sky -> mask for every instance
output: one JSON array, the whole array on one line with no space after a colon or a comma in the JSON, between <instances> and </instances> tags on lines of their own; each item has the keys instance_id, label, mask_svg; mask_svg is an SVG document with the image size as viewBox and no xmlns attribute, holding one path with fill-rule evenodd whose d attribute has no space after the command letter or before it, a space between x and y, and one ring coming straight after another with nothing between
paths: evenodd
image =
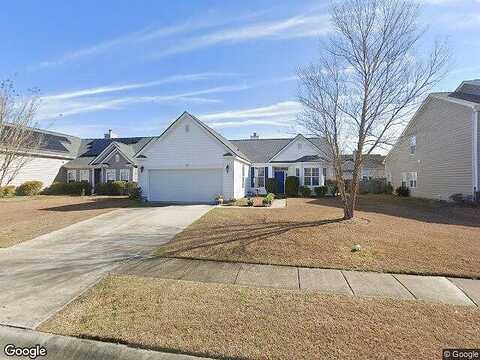
<instances>
[{"instance_id":1,"label":"sky","mask_svg":"<svg viewBox=\"0 0 480 360\"><path fill-rule=\"evenodd\" d=\"M189 111L230 139L248 138L254 131L261 137L288 137L294 134L296 117L301 108L297 101L298 84L296 78L297 67L314 62L319 53L320 43L331 31L328 14L329 1L314 0L170 1L149 0L133 1L110 0L92 1L17 0L3 2L0 17L2 40L0 44L0 79L12 79L20 93L32 88L40 89L41 101L36 118L40 127L86 138L101 137L109 129L122 137L158 135L184 111ZM447 39L452 55L449 75L436 87L435 91L453 91L462 80L480 78L480 0L423 0L420 21L429 28L423 39L421 48L429 49L435 39Z\"/></svg>"}]
</instances>

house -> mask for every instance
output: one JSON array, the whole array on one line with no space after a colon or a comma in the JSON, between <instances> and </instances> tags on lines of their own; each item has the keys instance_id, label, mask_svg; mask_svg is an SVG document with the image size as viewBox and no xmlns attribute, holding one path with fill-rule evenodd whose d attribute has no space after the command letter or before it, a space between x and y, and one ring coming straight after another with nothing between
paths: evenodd
<instances>
[{"instance_id":1,"label":"house","mask_svg":"<svg viewBox=\"0 0 480 360\"><path fill-rule=\"evenodd\" d=\"M212 202L217 195L223 195L225 199L241 198L249 194L265 194L267 178L275 179L278 191L284 193L286 176L298 176L300 185L312 188L325 185L325 180L336 177L333 168L323 156L327 151L321 138L307 137L300 134L292 138L260 139L255 133L250 139L236 140L228 140L191 114L184 112L160 136L148 137L116 138L110 131L101 139L84 139L51 132L42 152L31 162L31 166L23 171L16 185L26 180L41 180L46 187L54 181L88 181L93 185L110 181L138 181L145 198L150 201L177 202ZM378 162L372 161L364 170L366 175L374 177L381 173L382 169L377 169ZM61 161L44 161L47 155L55 150L57 157L61 156Z\"/></svg>"},{"instance_id":2,"label":"house","mask_svg":"<svg viewBox=\"0 0 480 360\"><path fill-rule=\"evenodd\" d=\"M137 151L154 137L120 138L113 138L110 130L103 139L81 139L77 137L60 133L37 129L32 129L35 135L41 137L40 146L34 151L29 152L30 159L13 180L11 184L17 186L28 180L40 180L46 188L54 182L89 181L93 186L97 183L116 180L137 181L137 171L134 156Z\"/></svg>"},{"instance_id":3,"label":"house","mask_svg":"<svg viewBox=\"0 0 480 360\"><path fill-rule=\"evenodd\" d=\"M409 188L413 196L433 199L448 200L454 195L459 194L468 198L478 198L480 175L478 170L480 158L479 136L480 80L463 81L454 92L446 93L433 93L428 96L414 115L397 142L387 156L385 161L387 177L394 187L404 186Z\"/></svg>"},{"instance_id":4,"label":"house","mask_svg":"<svg viewBox=\"0 0 480 360\"><path fill-rule=\"evenodd\" d=\"M363 180L380 179L386 177L385 172L385 156L378 154L370 154L366 155L363 155L363 162L360 179ZM354 155L345 155L344 160L343 171L344 179L351 180L353 175L354 163Z\"/></svg>"}]
</instances>

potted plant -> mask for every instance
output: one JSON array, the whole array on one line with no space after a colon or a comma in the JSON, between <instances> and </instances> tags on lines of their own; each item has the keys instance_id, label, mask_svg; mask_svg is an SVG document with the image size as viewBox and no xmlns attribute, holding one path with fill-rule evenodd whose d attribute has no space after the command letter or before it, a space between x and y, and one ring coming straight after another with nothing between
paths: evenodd
<instances>
[{"instance_id":1,"label":"potted plant","mask_svg":"<svg viewBox=\"0 0 480 360\"><path fill-rule=\"evenodd\" d=\"M224 201L224 199L223 195L220 194L216 196L215 199L217 203L217 205L223 205Z\"/></svg>"}]
</instances>

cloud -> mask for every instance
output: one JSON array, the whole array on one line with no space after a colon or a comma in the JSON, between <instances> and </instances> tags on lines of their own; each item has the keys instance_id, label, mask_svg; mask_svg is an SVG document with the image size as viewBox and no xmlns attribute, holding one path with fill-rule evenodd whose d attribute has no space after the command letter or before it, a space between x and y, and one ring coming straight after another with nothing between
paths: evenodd
<instances>
[{"instance_id":1,"label":"cloud","mask_svg":"<svg viewBox=\"0 0 480 360\"><path fill-rule=\"evenodd\" d=\"M135 104L156 103L169 103L183 101L193 103L217 103L221 100L205 97L207 95L245 90L250 87L246 85L230 85L228 86L222 86L187 92L169 95L143 96L132 96L109 99L90 98L79 100L60 98L43 99L36 117L37 120L53 119L59 117L65 117L82 113L88 113L109 110L118 110Z\"/></svg>"},{"instance_id":2,"label":"cloud","mask_svg":"<svg viewBox=\"0 0 480 360\"><path fill-rule=\"evenodd\" d=\"M160 85L185 81L193 81L204 80L221 77L230 77L239 75L234 73L224 73L206 72L202 73L170 76L164 79L149 82L118 85L113 85L91 88L68 92L58 94L42 96L42 99L47 101L56 100L76 98L86 96L96 95L115 92L137 89L146 88Z\"/></svg>"},{"instance_id":3,"label":"cloud","mask_svg":"<svg viewBox=\"0 0 480 360\"><path fill-rule=\"evenodd\" d=\"M296 125L296 119L297 115L302 109L302 105L295 101L286 101L267 106L248 109L221 112L205 114L199 116L200 120L207 122L210 126L218 128L237 127L242 127L256 125L270 125L278 127L292 127Z\"/></svg>"},{"instance_id":4,"label":"cloud","mask_svg":"<svg viewBox=\"0 0 480 360\"><path fill-rule=\"evenodd\" d=\"M229 29L212 31L206 34L185 39L178 44L165 49L153 55L152 58L159 58L180 53L188 52L194 50L224 43L235 43L264 38L285 39L320 36L330 31L330 21L328 15L312 15L310 16L302 15L288 18L281 20L251 24Z\"/></svg>"}]
</instances>

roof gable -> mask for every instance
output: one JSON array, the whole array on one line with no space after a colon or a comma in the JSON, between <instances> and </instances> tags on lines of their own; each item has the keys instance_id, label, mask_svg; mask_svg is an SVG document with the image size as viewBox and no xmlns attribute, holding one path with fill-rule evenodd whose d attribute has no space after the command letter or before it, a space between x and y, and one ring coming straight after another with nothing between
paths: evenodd
<instances>
[{"instance_id":1,"label":"roof gable","mask_svg":"<svg viewBox=\"0 0 480 360\"><path fill-rule=\"evenodd\" d=\"M293 161L301 158L306 156L321 155L321 149L315 144L311 141L300 134L299 134L294 138L279 151L275 155L271 157L270 161L274 162L283 161Z\"/></svg>"}]
</instances>

